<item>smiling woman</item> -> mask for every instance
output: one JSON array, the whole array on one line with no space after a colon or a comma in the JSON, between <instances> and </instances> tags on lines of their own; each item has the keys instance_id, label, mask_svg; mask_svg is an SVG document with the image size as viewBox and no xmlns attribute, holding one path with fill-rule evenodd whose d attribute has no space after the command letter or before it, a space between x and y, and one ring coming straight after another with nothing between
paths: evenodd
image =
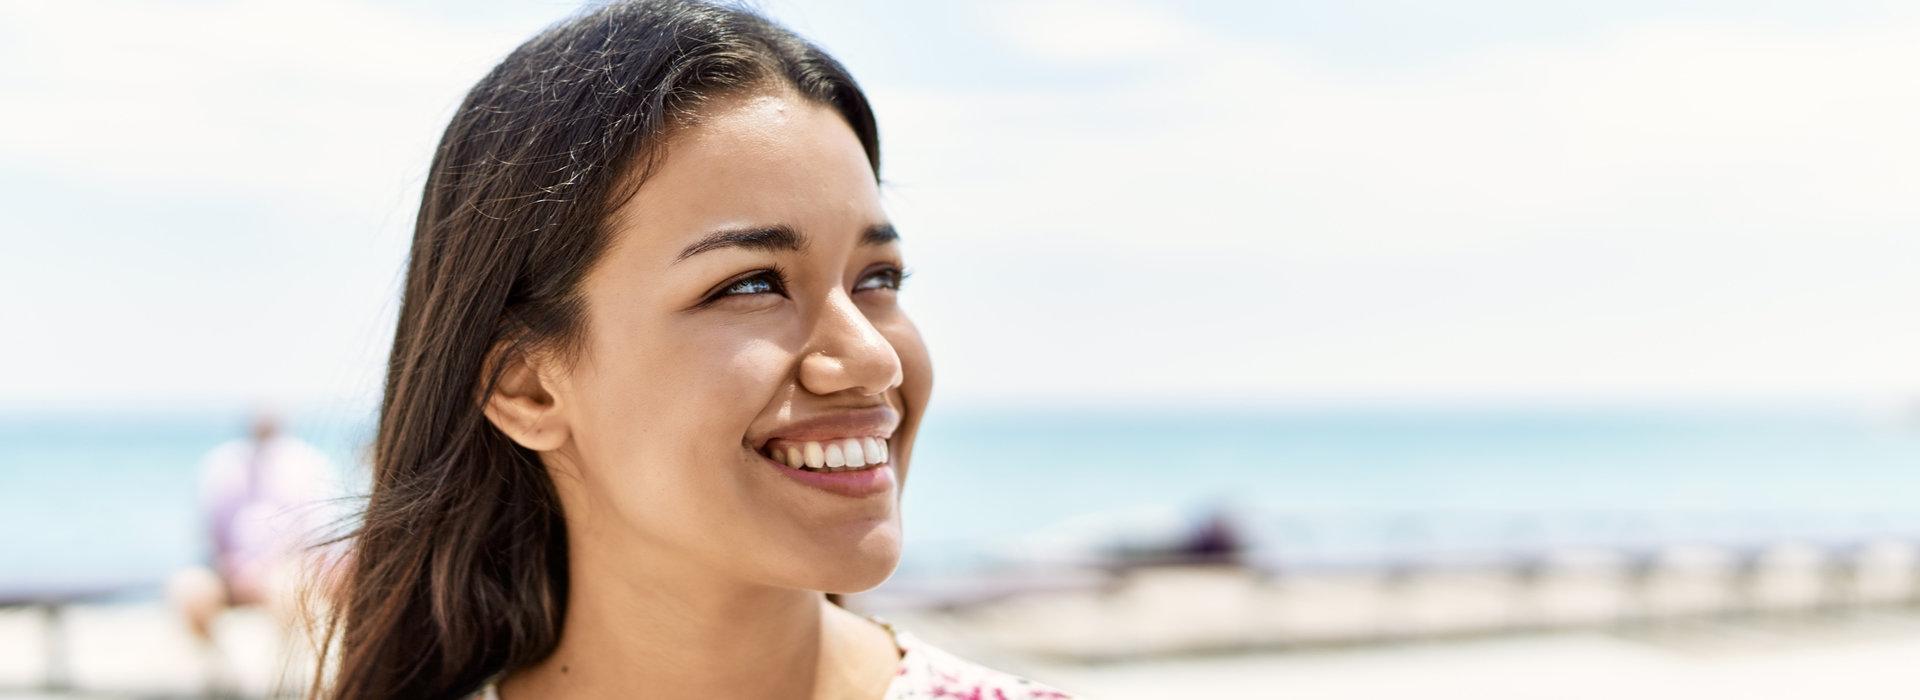
<instances>
[{"instance_id":1,"label":"smiling woman","mask_svg":"<svg viewBox=\"0 0 1920 700\"><path fill-rule=\"evenodd\" d=\"M900 493L933 380L926 347L895 299L906 276L900 240L879 201L877 128L865 97L840 65L811 45L752 13L690 1L612 3L549 29L517 50L472 90L441 141L419 214L376 440L372 491L331 610L332 659L313 695L326 698L578 698L601 697L906 698L952 693L1006 697L1064 697L1041 686L956 659L887 623L841 610L822 594L866 591L889 576L901 557Z\"/></svg>"}]
</instances>

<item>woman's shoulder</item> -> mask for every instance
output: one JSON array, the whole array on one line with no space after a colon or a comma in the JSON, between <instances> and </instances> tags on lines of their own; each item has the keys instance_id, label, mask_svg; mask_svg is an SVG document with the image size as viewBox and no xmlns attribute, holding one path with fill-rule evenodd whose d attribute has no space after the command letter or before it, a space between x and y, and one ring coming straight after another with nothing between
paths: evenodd
<instances>
[{"instance_id":1,"label":"woman's shoulder","mask_svg":"<svg viewBox=\"0 0 1920 700\"><path fill-rule=\"evenodd\" d=\"M940 698L964 698L970 700L1077 700L1075 696L1023 677L989 668L959 657L924 642L902 627L880 617L868 616L894 635L895 643L903 652L898 674L889 686L884 700L916 700Z\"/></svg>"}]
</instances>

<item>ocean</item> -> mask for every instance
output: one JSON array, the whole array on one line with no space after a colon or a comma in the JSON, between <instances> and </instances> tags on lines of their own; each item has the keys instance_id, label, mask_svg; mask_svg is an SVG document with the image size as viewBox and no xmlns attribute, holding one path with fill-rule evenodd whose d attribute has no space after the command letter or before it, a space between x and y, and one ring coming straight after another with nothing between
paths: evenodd
<instances>
[{"instance_id":1,"label":"ocean","mask_svg":"<svg viewBox=\"0 0 1920 700\"><path fill-rule=\"evenodd\" d=\"M1261 561L1375 561L1416 553L1599 543L1851 541L1875 536L1920 539L1920 420L1845 408L1291 408L1019 408L937 408L927 416L903 497L906 543L902 572L912 575L1072 560L1094 550L1172 546L1212 513L1226 512ZM203 559L206 547L196 507L196 468L207 450L242 433L245 415L235 410L0 416L0 588L98 582L128 583L149 592L172 570ZM360 483L367 420L340 412L296 414L290 431L320 447L339 465L345 483Z\"/></svg>"}]
</instances>

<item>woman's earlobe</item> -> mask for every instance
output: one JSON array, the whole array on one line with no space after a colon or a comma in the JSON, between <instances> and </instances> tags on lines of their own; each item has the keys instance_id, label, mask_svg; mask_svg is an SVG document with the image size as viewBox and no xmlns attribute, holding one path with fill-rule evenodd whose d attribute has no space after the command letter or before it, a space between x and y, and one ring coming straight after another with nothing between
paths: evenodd
<instances>
[{"instance_id":1,"label":"woman's earlobe","mask_svg":"<svg viewBox=\"0 0 1920 700\"><path fill-rule=\"evenodd\" d=\"M483 405L483 412L487 419L517 444L537 452L553 451L564 445L569 436L569 427L559 408L559 395L554 385L527 356L518 356L507 361Z\"/></svg>"}]
</instances>

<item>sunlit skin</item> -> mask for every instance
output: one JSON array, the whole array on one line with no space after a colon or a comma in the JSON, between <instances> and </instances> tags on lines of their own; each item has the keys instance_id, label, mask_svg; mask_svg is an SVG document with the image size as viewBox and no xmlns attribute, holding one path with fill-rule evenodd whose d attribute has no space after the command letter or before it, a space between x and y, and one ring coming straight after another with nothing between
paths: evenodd
<instances>
[{"instance_id":1,"label":"sunlit skin","mask_svg":"<svg viewBox=\"0 0 1920 700\"><path fill-rule=\"evenodd\" d=\"M898 489L863 498L830 493L797 483L763 460L750 445L797 421L856 411L897 413L890 460L901 485L932 381L927 348L898 304L896 282L904 264L899 242L864 243L868 230L888 223L874 178L854 132L837 113L783 90L763 90L716 100L666 140L666 157L611 222L611 245L585 279L586 329L579 355L570 363L547 353L511 365L487 407L487 417L517 442L539 452L557 487L569 537L570 595L561 642L552 657L502 682L502 698L880 698L898 666L898 652L883 628L825 602L822 592L856 592L878 586L898 565L901 535ZM788 227L807 241L800 251L721 247L677 260L686 247L717 231ZM754 272L777 267L785 273L786 287Z\"/></svg>"}]
</instances>

